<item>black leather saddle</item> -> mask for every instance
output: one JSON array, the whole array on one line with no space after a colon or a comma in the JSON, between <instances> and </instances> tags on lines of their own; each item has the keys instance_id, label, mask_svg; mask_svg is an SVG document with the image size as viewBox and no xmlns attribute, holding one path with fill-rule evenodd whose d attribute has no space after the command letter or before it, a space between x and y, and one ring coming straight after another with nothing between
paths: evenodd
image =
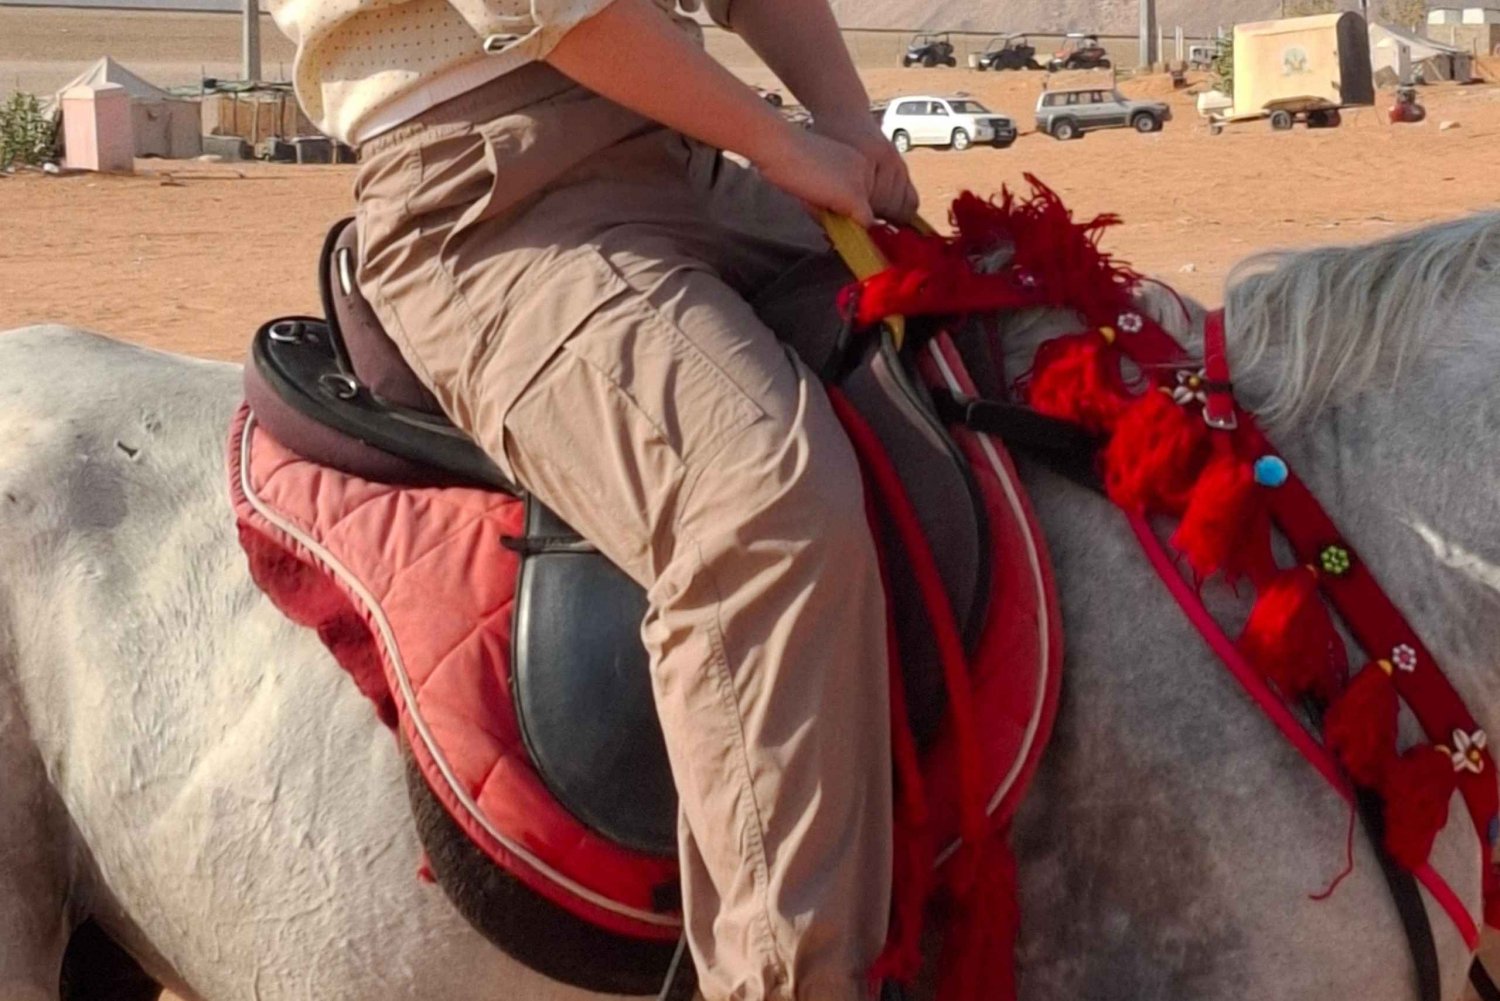
<instances>
[{"instance_id":1,"label":"black leather saddle","mask_svg":"<svg viewBox=\"0 0 1500 1001\"><path fill-rule=\"evenodd\" d=\"M583 823L627 847L668 856L676 852L676 796L651 693L647 658L638 634L647 607L643 590L543 505L527 497L526 534L507 543L521 554L512 649L513 695L524 738L543 780L561 804ZM398 484L478 486L525 496L471 439L453 425L401 357L357 286L357 229L347 219L332 229L323 248L319 277L325 318L291 317L264 324L254 338L246 379L246 396L261 425L304 458L365 478ZM835 380L874 427L911 493L969 648L976 644L990 604L988 527L971 472L889 337L852 337L835 304L837 291L853 280L838 258L829 255L810 258L768 289L756 305L761 318L815 370ZM935 645L920 600L903 600L904 554L894 543L887 548L908 701L919 744L933 737L946 705ZM909 334L907 350L921 338Z\"/></svg>"}]
</instances>

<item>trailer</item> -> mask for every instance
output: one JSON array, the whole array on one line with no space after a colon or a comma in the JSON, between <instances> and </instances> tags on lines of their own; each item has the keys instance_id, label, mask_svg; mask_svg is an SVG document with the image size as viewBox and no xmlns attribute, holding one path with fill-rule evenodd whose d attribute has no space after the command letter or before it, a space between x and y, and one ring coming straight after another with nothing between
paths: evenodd
<instances>
[{"instance_id":1,"label":"trailer","mask_svg":"<svg viewBox=\"0 0 1500 1001\"><path fill-rule=\"evenodd\" d=\"M1204 111L1214 135L1230 124L1258 120L1268 121L1272 129L1285 132L1300 122L1310 128L1333 128L1342 123L1342 109L1373 106L1375 97L1367 23L1357 12L1247 23L1234 28L1234 83L1231 107Z\"/></svg>"}]
</instances>

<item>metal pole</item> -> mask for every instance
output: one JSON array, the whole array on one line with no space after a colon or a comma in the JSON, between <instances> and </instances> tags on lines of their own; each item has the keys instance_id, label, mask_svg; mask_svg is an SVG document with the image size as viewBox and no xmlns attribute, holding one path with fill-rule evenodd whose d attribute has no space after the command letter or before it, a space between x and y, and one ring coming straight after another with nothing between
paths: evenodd
<instances>
[{"instance_id":1,"label":"metal pole","mask_svg":"<svg viewBox=\"0 0 1500 1001\"><path fill-rule=\"evenodd\" d=\"M1156 0L1139 0L1140 27L1139 32L1140 63L1143 68L1150 68L1157 60L1157 53L1155 49L1157 41L1155 25L1156 21Z\"/></svg>"},{"instance_id":2,"label":"metal pole","mask_svg":"<svg viewBox=\"0 0 1500 1001\"><path fill-rule=\"evenodd\" d=\"M253 82L260 80L262 74L260 36L260 21L259 0L243 0L242 79Z\"/></svg>"}]
</instances>

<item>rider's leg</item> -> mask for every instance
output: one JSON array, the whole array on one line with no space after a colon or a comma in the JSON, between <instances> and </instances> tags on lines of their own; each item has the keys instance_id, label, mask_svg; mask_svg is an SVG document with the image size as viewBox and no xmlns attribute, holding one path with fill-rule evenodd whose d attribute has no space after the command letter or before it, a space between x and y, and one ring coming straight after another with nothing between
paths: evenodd
<instances>
[{"instance_id":1,"label":"rider's leg","mask_svg":"<svg viewBox=\"0 0 1500 1001\"><path fill-rule=\"evenodd\" d=\"M644 628L658 705L684 807L680 829L689 938L709 1001L852 1001L866 996L864 975L881 946L888 912L890 859L890 772L884 605L856 463L817 381L779 345L739 294L810 247L744 226L742 254L713 252L729 226L716 187L726 166L666 134L641 138L500 225L476 224L458 200L482 186L465 182L461 166L494 167L449 134L414 158L455 200L422 188L406 192L392 160L362 176L363 287L449 412L528 487L649 589L650 609ZM508 138L489 129L477 140L492 149ZM485 181L512 196L503 171Z\"/></svg>"},{"instance_id":2,"label":"rider's leg","mask_svg":"<svg viewBox=\"0 0 1500 1001\"><path fill-rule=\"evenodd\" d=\"M642 633L651 652L655 695L683 805L680 831L690 938L708 999L805 998L820 1001L860 997L860 977L880 946L887 910L889 775L883 605L856 464L816 380L783 353L738 297L701 271L663 267L650 292L630 293L598 312L553 358L507 414L502 439L518 478L649 588L650 610ZM679 326L648 304L648 294L678 302L689 326Z\"/></svg>"}]
</instances>

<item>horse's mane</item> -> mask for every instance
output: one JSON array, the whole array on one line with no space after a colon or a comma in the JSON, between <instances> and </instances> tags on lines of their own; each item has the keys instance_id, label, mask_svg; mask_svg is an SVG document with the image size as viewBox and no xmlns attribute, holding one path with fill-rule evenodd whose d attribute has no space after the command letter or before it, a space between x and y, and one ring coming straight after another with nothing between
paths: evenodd
<instances>
[{"instance_id":1,"label":"horse's mane","mask_svg":"<svg viewBox=\"0 0 1500 1001\"><path fill-rule=\"evenodd\" d=\"M1257 408L1271 422L1285 425L1325 406L1340 394L1366 387L1379 374L1395 380L1406 360L1445 326L1443 320L1486 277L1500 277L1500 213L1486 213L1417 230L1368 245L1261 254L1241 264L1231 275L1226 320L1240 372L1271 388Z\"/></svg>"}]
</instances>

